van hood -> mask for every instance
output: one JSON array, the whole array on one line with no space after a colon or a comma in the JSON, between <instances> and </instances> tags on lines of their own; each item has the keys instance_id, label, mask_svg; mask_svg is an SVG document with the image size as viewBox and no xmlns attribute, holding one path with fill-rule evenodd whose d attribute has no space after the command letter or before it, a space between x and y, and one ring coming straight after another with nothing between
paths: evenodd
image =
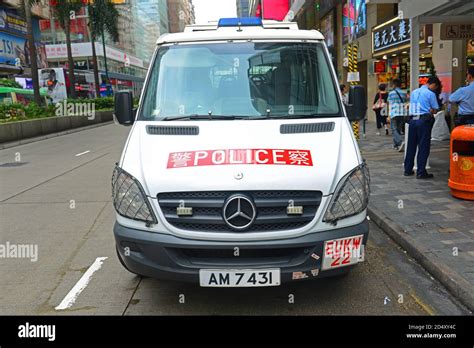
<instances>
[{"instance_id":1,"label":"van hood","mask_svg":"<svg viewBox=\"0 0 474 348\"><path fill-rule=\"evenodd\" d=\"M122 160L121 167L138 179L150 197L154 197L163 192L214 191L284 190L310 190L321 191L325 196L333 193L336 185L345 174L360 164L360 155L347 119L343 117L306 120L236 120L153 122L137 121L133 127ZM179 127L187 127L183 131L188 135L168 135L182 131ZM312 133L301 133L305 128L309 128ZM290 128L283 132L284 127Z\"/></svg>"}]
</instances>

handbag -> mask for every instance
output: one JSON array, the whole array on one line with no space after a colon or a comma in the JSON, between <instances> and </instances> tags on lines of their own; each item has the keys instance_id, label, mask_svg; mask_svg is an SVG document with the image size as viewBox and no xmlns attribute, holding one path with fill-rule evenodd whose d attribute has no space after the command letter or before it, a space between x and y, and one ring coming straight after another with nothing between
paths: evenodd
<instances>
[{"instance_id":1,"label":"handbag","mask_svg":"<svg viewBox=\"0 0 474 348\"><path fill-rule=\"evenodd\" d=\"M375 110L379 110L385 108L387 104L386 103L382 97L381 93L379 93L379 98L374 104L372 108L375 112Z\"/></svg>"}]
</instances>

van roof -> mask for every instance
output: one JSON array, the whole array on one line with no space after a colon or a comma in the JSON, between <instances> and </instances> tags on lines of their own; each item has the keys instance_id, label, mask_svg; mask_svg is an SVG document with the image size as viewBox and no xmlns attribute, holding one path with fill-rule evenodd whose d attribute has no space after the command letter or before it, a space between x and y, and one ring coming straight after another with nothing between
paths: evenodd
<instances>
[{"instance_id":1,"label":"van roof","mask_svg":"<svg viewBox=\"0 0 474 348\"><path fill-rule=\"evenodd\" d=\"M170 43L189 42L208 41L231 40L267 39L270 40L324 40L323 34L315 30L299 30L297 24L293 22L264 21L262 26L223 27L219 27L217 22L213 22L206 25L196 25L186 26L185 31L181 33L164 34L157 40L157 45Z\"/></svg>"}]
</instances>

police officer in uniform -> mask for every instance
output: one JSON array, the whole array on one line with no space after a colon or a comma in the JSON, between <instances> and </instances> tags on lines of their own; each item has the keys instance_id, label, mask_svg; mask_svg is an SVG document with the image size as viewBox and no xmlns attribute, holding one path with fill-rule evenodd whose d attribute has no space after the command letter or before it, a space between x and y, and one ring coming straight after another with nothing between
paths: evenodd
<instances>
[{"instance_id":1,"label":"police officer in uniform","mask_svg":"<svg viewBox=\"0 0 474 348\"><path fill-rule=\"evenodd\" d=\"M474 124L474 66L470 66L468 69L466 83L467 81L467 86L460 88L453 93L449 98L449 102L458 104L458 117L456 121L456 125Z\"/></svg>"},{"instance_id":2,"label":"police officer in uniform","mask_svg":"<svg viewBox=\"0 0 474 348\"><path fill-rule=\"evenodd\" d=\"M439 106L435 92L441 84L440 80L436 76L432 76L425 85L411 92L410 107L410 114L408 139L406 155L404 164L405 176L411 176L415 174L413 170L414 166L414 160L418 148L417 163L417 179L429 179L434 178L432 174L427 173L426 166L430 151L431 137L431 132L434 122L434 114L437 113Z\"/></svg>"}]
</instances>

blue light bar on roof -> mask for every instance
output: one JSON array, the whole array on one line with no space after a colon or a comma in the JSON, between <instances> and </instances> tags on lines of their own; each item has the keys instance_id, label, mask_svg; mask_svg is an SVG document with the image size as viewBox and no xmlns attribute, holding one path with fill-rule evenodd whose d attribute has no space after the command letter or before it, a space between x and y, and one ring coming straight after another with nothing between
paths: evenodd
<instances>
[{"instance_id":1,"label":"blue light bar on roof","mask_svg":"<svg viewBox=\"0 0 474 348\"><path fill-rule=\"evenodd\" d=\"M240 27L249 26L263 26L262 19L257 17L244 17L242 18L223 18L219 20L218 27L237 27L242 26Z\"/></svg>"}]
</instances>

